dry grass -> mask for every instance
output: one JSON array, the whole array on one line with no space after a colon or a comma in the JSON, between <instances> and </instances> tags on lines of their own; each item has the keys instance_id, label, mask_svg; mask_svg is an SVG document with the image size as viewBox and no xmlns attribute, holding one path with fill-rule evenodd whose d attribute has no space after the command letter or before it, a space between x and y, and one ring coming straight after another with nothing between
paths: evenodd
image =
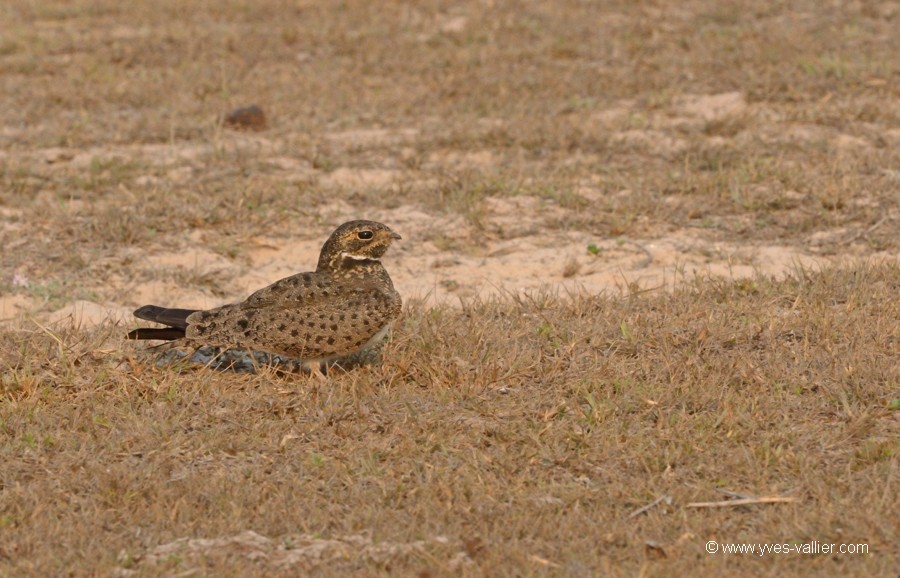
<instances>
[{"instance_id":1,"label":"dry grass","mask_svg":"<svg viewBox=\"0 0 900 578\"><path fill-rule=\"evenodd\" d=\"M153 2L10 0L0 9L0 295L25 299L27 313L0 325L0 575L179 575L411 574L416 575L886 575L897 568L898 411L900 250L898 12L894 2L723 2L417 2L175 1ZM575 280L608 257L611 236L648 243L674 231L695 230L714 261L721 241L793 247L799 254L882 258L881 263L795 271L788 279L688 280L673 293L625 291L620 296L504 296L455 308L410 302L380 365L336 376L326 385L268 374L238 375L190 367L159 369L110 323L90 330L47 324L47 314L79 299L123 307L140 306L137 290L159 279L221 303L246 296L232 273L251 269L254 244L297 245L339 221L411 206L425 223L417 241L440 252L432 267L478 251L495 240L527 241L572 232L590 233L590 264L562 252L552 274ZM870 556L708 556L702 546L707 540L868 542ZM219 124L224 112L253 102L263 106L271 127L260 133L234 133ZM688 503L724 499L716 490L798 498L797 502L715 509L687 508ZM220 258L221 268L177 267L151 258L190 250ZM533 201L510 208L501 223L494 200L513 197ZM633 518L628 514L663 497L658 504Z\"/></svg>"},{"instance_id":2,"label":"dry grass","mask_svg":"<svg viewBox=\"0 0 900 578\"><path fill-rule=\"evenodd\" d=\"M146 359L135 360L117 328L55 333L36 327L3 334L2 470L0 503L3 537L0 562L10 574L107 573L120 566L166 576L193 569L205 575L270 575L284 564L324 574L456 574L698 574L886 575L898 563L896 517L892 515L900 447L898 413L888 409L900 383L898 364L900 267L888 265L798 273L781 282L761 278L735 283L701 280L671 294L583 298L540 296L474 304L462 310L409 308L384 353L385 365L335 376L326 384L269 375L236 375L199 368L157 369ZM739 542L865 542L869 556L708 556L702 546L709 539ZM718 488L754 495L789 495L798 502L722 509L685 509L688 502L723 499ZM182 545L158 557L155 548L182 538L230 538L249 529L274 541L258 549L226 543L192 552ZM304 554L287 563L272 548L316 539L357 541L320 559ZM630 519L629 513L663 495L673 500Z\"/></svg>"}]
</instances>

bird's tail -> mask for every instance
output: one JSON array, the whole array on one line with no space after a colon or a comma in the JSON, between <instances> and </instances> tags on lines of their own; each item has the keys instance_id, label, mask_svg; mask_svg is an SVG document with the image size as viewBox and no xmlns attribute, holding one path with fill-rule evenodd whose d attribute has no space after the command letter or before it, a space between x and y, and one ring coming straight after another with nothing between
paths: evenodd
<instances>
[{"instance_id":1,"label":"bird's tail","mask_svg":"<svg viewBox=\"0 0 900 578\"><path fill-rule=\"evenodd\" d=\"M140 340L164 340L168 341L180 339L185 337L185 330L180 328L170 327L164 328L140 328L130 331L127 335L127 339Z\"/></svg>"},{"instance_id":2,"label":"bird's tail","mask_svg":"<svg viewBox=\"0 0 900 578\"><path fill-rule=\"evenodd\" d=\"M184 338L187 326L187 317L196 310L187 309L165 308L153 305L147 305L134 310L134 315L138 318L163 324L169 326L164 328L140 328L129 332L127 338L132 339L143 340L147 339L174 340Z\"/></svg>"}]
</instances>

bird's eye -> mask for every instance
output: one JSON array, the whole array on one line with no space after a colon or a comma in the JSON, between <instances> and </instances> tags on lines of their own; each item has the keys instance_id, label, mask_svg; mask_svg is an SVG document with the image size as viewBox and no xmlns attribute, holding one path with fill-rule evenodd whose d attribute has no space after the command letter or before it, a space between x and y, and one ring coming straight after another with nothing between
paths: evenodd
<instances>
[{"instance_id":1,"label":"bird's eye","mask_svg":"<svg viewBox=\"0 0 900 578\"><path fill-rule=\"evenodd\" d=\"M372 239L374 235L373 231L369 230L365 230L358 232L357 237L362 240L367 240Z\"/></svg>"}]
</instances>

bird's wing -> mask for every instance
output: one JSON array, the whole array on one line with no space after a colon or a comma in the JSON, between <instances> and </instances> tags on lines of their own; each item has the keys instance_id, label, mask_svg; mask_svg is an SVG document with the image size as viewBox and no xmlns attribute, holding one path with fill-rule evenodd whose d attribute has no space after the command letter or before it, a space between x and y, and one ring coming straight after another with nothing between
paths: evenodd
<instances>
[{"instance_id":1,"label":"bird's wing","mask_svg":"<svg viewBox=\"0 0 900 578\"><path fill-rule=\"evenodd\" d=\"M238 305L243 309L254 309L276 307L283 305L289 305L296 308L298 304L328 297L328 293L333 293L331 281L309 273L301 273L280 280L251 294L246 300Z\"/></svg>"},{"instance_id":2,"label":"bird's wing","mask_svg":"<svg viewBox=\"0 0 900 578\"><path fill-rule=\"evenodd\" d=\"M311 287L282 280L251 295L246 301L192 314L186 337L223 346L265 351L301 358L326 358L354 351L364 344L399 313L399 301L394 305L392 296L376 285L367 283L352 287L313 283Z\"/></svg>"},{"instance_id":3,"label":"bird's wing","mask_svg":"<svg viewBox=\"0 0 900 578\"><path fill-rule=\"evenodd\" d=\"M332 293L324 297L317 297L314 302L300 303L279 302L273 307L277 314L271 317L264 310L252 309L235 312L239 316L234 322L245 331L242 345L248 348L274 352L302 359L325 358L346 354L357 350L383 329L397 315L399 307L393 307L389 296L381 292L360 288L355 288L340 294ZM246 321L246 328L241 325L242 319Z\"/></svg>"}]
</instances>

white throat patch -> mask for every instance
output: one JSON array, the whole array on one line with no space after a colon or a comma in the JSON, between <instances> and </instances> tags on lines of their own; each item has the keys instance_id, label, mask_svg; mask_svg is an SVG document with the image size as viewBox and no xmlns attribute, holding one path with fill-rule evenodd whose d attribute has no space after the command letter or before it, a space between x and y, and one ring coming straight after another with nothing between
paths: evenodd
<instances>
[{"instance_id":1,"label":"white throat patch","mask_svg":"<svg viewBox=\"0 0 900 578\"><path fill-rule=\"evenodd\" d=\"M344 258L347 258L359 261L377 261L379 260L368 256L359 255L346 252L341 252L341 256Z\"/></svg>"}]
</instances>

